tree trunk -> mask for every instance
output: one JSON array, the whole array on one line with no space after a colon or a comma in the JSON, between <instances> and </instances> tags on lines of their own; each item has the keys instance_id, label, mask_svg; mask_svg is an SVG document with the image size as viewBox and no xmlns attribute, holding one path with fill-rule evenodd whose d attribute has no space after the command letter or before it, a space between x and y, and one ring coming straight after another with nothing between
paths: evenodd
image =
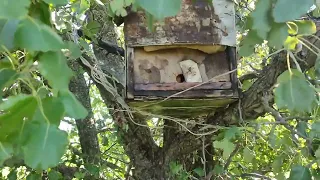
<instances>
[{"instance_id":1,"label":"tree trunk","mask_svg":"<svg viewBox=\"0 0 320 180\"><path fill-rule=\"evenodd\" d=\"M100 152L96 128L91 105L89 93L89 88L85 80L82 69L77 61L73 60L70 64L70 66L76 74L74 78L70 81L70 91L74 93L77 98L88 111L88 116L84 119L76 120L76 123L80 140L80 143L82 151L83 159L86 164L92 164L99 165L100 157Z\"/></svg>"}]
</instances>

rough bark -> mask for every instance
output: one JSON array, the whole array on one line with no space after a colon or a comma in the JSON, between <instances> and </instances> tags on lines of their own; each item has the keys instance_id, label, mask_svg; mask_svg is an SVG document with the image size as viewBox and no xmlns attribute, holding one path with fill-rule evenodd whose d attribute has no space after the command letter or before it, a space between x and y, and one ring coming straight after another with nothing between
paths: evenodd
<instances>
[{"instance_id":1,"label":"rough bark","mask_svg":"<svg viewBox=\"0 0 320 180\"><path fill-rule=\"evenodd\" d=\"M69 64L75 73L75 77L71 80L70 85L70 91L74 93L77 98L88 111L88 116L84 119L76 120L76 124L78 131L82 153L83 158L85 163L93 164L98 165L100 160L100 152L96 128L91 105L89 93L89 88L85 80L82 69L77 61L73 61Z\"/></svg>"}]
</instances>

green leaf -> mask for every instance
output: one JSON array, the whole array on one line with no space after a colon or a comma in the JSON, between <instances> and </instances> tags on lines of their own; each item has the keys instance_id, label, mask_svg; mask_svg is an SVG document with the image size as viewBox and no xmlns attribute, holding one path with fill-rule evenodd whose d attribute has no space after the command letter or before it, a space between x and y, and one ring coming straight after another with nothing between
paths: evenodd
<instances>
[{"instance_id":1,"label":"green leaf","mask_svg":"<svg viewBox=\"0 0 320 180\"><path fill-rule=\"evenodd\" d=\"M26 178L26 180L38 180L42 178L43 177L39 174L34 173L30 173Z\"/></svg>"},{"instance_id":2,"label":"green leaf","mask_svg":"<svg viewBox=\"0 0 320 180\"><path fill-rule=\"evenodd\" d=\"M47 123L54 124L58 126L59 126L60 122L60 121L63 117L64 113L64 107L62 103L59 98L51 97L49 97L42 100L42 107L38 107L33 118L33 122L34 121L42 123ZM42 112L41 113L41 108L44 111Z\"/></svg>"},{"instance_id":3,"label":"green leaf","mask_svg":"<svg viewBox=\"0 0 320 180\"><path fill-rule=\"evenodd\" d=\"M63 101L64 106L67 116L71 117L72 118L79 119L83 119L88 116L88 112L85 108L70 91L64 91L59 93L59 98L60 96L62 103Z\"/></svg>"},{"instance_id":4,"label":"green leaf","mask_svg":"<svg viewBox=\"0 0 320 180\"><path fill-rule=\"evenodd\" d=\"M81 38L80 37L79 42L80 46L84 48L85 50L89 51L90 50L90 46L89 45L86 41Z\"/></svg>"},{"instance_id":5,"label":"green leaf","mask_svg":"<svg viewBox=\"0 0 320 180\"><path fill-rule=\"evenodd\" d=\"M213 170L215 174L218 174L216 175L221 174L222 174L224 170L224 169L225 168L220 165L215 165Z\"/></svg>"},{"instance_id":6,"label":"green leaf","mask_svg":"<svg viewBox=\"0 0 320 180\"><path fill-rule=\"evenodd\" d=\"M226 159L228 158L235 148L235 145L226 139L225 139L221 141L215 141L214 140L213 145L215 148L222 149L223 151L223 158Z\"/></svg>"},{"instance_id":7,"label":"green leaf","mask_svg":"<svg viewBox=\"0 0 320 180\"><path fill-rule=\"evenodd\" d=\"M316 77L318 77L319 79L320 75L320 56L318 55L316 59L314 69L315 69L315 73Z\"/></svg>"},{"instance_id":8,"label":"green leaf","mask_svg":"<svg viewBox=\"0 0 320 180\"><path fill-rule=\"evenodd\" d=\"M313 138L320 138L320 122L314 122L311 126L310 137Z\"/></svg>"},{"instance_id":9,"label":"green leaf","mask_svg":"<svg viewBox=\"0 0 320 180\"><path fill-rule=\"evenodd\" d=\"M15 44L16 46L21 48L25 48L31 51L41 51L45 52L50 51L56 51L61 49L65 46L60 36L56 33L48 26L39 22L38 22L34 19L30 17L29 17L22 20L21 21L15 35Z\"/></svg>"},{"instance_id":10,"label":"green leaf","mask_svg":"<svg viewBox=\"0 0 320 180\"><path fill-rule=\"evenodd\" d=\"M87 29L93 34L97 34L99 31L101 27L100 23L96 21L91 21L86 25L86 29Z\"/></svg>"},{"instance_id":11,"label":"green leaf","mask_svg":"<svg viewBox=\"0 0 320 180\"><path fill-rule=\"evenodd\" d=\"M281 49L283 46L286 40L289 35L288 31L288 27L286 23L273 23L272 26L272 28L269 33L268 36L267 41L268 39L268 45L271 47L275 47L277 49Z\"/></svg>"},{"instance_id":12,"label":"green leaf","mask_svg":"<svg viewBox=\"0 0 320 180\"><path fill-rule=\"evenodd\" d=\"M42 1L40 1L40 2L32 4L30 8L29 15L30 16L35 19L36 19L45 24L49 26L51 26L51 15L50 8L48 4Z\"/></svg>"},{"instance_id":13,"label":"green leaf","mask_svg":"<svg viewBox=\"0 0 320 180\"><path fill-rule=\"evenodd\" d=\"M255 47L257 44L261 44L263 41L263 39L258 36L257 31L253 30L251 30L247 33L249 34L241 41L240 46L239 55L242 56L249 56L253 54L255 49Z\"/></svg>"},{"instance_id":14,"label":"green leaf","mask_svg":"<svg viewBox=\"0 0 320 180\"><path fill-rule=\"evenodd\" d=\"M13 133L19 133L23 125L24 119L26 119L30 120L32 117L34 113L37 106L37 102L35 98L32 96L24 95L20 95L18 96L12 96L8 98L9 99L2 104L1 103L1 108L5 110L3 114L0 115L0 141L6 140L7 136Z\"/></svg>"},{"instance_id":15,"label":"green leaf","mask_svg":"<svg viewBox=\"0 0 320 180\"><path fill-rule=\"evenodd\" d=\"M257 34L263 39L266 39L267 37L268 32L271 30L270 21L270 13L272 2L273 1L267 0L261 0L256 3L256 7L254 11L251 14L252 19L253 23L252 28L256 30L257 30Z\"/></svg>"},{"instance_id":16,"label":"green leaf","mask_svg":"<svg viewBox=\"0 0 320 180\"><path fill-rule=\"evenodd\" d=\"M43 53L39 58L39 69L41 73L49 82L49 83L54 89L59 90L68 90L69 81L73 75L73 74L72 70L68 67L66 59L64 55L60 52L46 52L48 53Z\"/></svg>"},{"instance_id":17,"label":"green leaf","mask_svg":"<svg viewBox=\"0 0 320 180\"><path fill-rule=\"evenodd\" d=\"M7 100L2 102L1 104L0 102L0 109L2 112L3 110L5 114L6 112L7 111L11 112L13 107L14 108L17 106L22 106L18 103L22 103L22 102L30 100L34 100L34 97L33 96L22 94L20 94L16 96L10 96Z\"/></svg>"},{"instance_id":18,"label":"green leaf","mask_svg":"<svg viewBox=\"0 0 320 180\"><path fill-rule=\"evenodd\" d=\"M319 18L320 16L320 9L318 6L316 9L312 11L312 16L315 16L313 17Z\"/></svg>"},{"instance_id":19,"label":"green leaf","mask_svg":"<svg viewBox=\"0 0 320 180\"><path fill-rule=\"evenodd\" d=\"M48 173L48 176L49 180L62 180L63 178L63 177L60 172L59 172L52 170Z\"/></svg>"},{"instance_id":20,"label":"green leaf","mask_svg":"<svg viewBox=\"0 0 320 180\"><path fill-rule=\"evenodd\" d=\"M309 180L313 179L311 177L311 173L309 169L309 168L301 166L302 165L294 165L291 170L289 180Z\"/></svg>"},{"instance_id":21,"label":"green leaf","mask_svg":"<svg viewBox=\"0 0 320 180\"><path fill-rule=\"evenodd\" d=\"M99 166L92 164L86 164L85 167L88 172L92 175L97 176L99 176L99 170L100 172Z\"/></svg>"},{"instance_id":22,"label":"green leaf","mask_svg":"<svg viewBox=\"0 0 320 180\"><path fill-rule=\"evenodd\" d=\"M195 172L199 177L203 177L205 174L204 170L202 169L204 168L197 168L192 171Z\"/></svg>"},{"instance_id":23,"label":"green leaf","mask_svg":"<svg viewBox=\"0 0 320 180\"><path fill-rule=\"evenodd\" d=\"M17 171L14 169L12 169L8 175L8 177L7 175L8 180L17 180Z\"/></svg>"},{"instance_id":24,"label":"green leaf","mask_svg":"<svg viewBox=\"0 0 320 180\"><path fill-rule=\"evenodd\" d=\"M303 74L297 70L293 69L292 70L292 75L289 70L285 72L279 76L277 82L278 80L279 85L275 89L275 101L279 109L280 108L287 108L292 111L303 112L307 112L311 111L313 103L315 100L315 93L311 87L310 87Z\"/></svg>"},{"instance_id":25,"label":"green leaf","mask_svg":"<svg viewBox=\"0 0 320 180\"><path fill-rule=\"evenodd\" d=\"M25 145L22 147L24 156L25 163L30 167L34 169L41 170L45 170L49 168L54 167L59 163L61 158L65 152L68 142L68 137L66 132L59 130L57 126L48 124L30 124L25 127L29 133L29 138Z\"/></svg>"},{"instance_id":26,"label":"green leaf","mask_svg":"<svg viewBox=\"0 0 320 180\"><path fill-rule=\"evenodd\" d=\"M313 0L278 0L275 5L273 9L273 15L276 22L285 22L297 19L308 12L313 5Z\"/></svg>"},{"instance_id":27,"label":"green leaf","mask_svg":"<svg viewBox=\"0 0 320 180\"><path fill-rule=\"evenodd\" d=\"M320 178L320 170L318 169L312 169L311 172L312 170L312 174L315 180L319 180Z\"/></svg>"},{"instance_id":28,"label":"green leaf","mask_svg":"<svg viewBox=\"0 0 320 180\"><path fill-rule=\"evenodd\" d=\"M108 136L103 136L102 142L103 146L108 146L109 141Z\"/></svg>"},{"instance_id":29,"label":"green leaf","mask_svg":"<svg viewBox=\"0 0 320 180\"><path fill-rule=\"evenodd\" d=\"M133 5L134 0L124 0L124 4L126 7L131 5L132 3Z\"/></svg>"},{"instance_id":30,"label":"green leaf","mask_svg":"<svg viewBox=\"0 0 320 180\"><path fill-rule=\"evenodd\" d=\"M64 5L68 4L68 0L44 0L46 3L56 5Z\"/></svg>"},{"instance_id":31,"label":"green leaf","mask_svg":"<svg viewBox=\"0 0 320 180\"><path fill-rule=\"evenodd\" d=\"M284 174L285 173L279 173L275 176L276 180L286 180L287 179Z\"/></svg>"},{"instance_id":32,"label":"green leaf","mask_svg":"<svg viewBox=\"0 0 320 180\"><path fill-rule=\"evenodd\" d=\"M243 92L247 90L251 87L254 82L254 81L250 79L251 80L247 80L243 81L242 86L242 88L241 88Z\"/></svg>"},{"instance_id":33,"label":"green leaf","mask_svg":"<svg viewBox=\"0 0 320 180\"><path fill-rule=\"evenodd\" d=\"M75 59L79 58L82 54L82 53L78 45L73 42L69 41L67 42L66 43L66 48L69 49L70 53L70 55L69 55L71 59Z\"/></svg>"},{"instance_id":34,"label":"green leaf","mask_svg":"<svg viewBox=\"0 0 320 180\"><path fill-rule=\"evenodd\" d=\"M0 166L2 166L5 160L9 159L12 155L14 151L13 152L13 148L11 144L5 143L1 143L0 141Z\"/></svg>"},{"instance_id":35,"label":"green leaf","mask_svg":"<svg viewBox=\"0 0 320 180\"><path fill-rule=\"evenodd\" d=\"M0 72L1 70L2 69L12 69L11 61L10 61L8 57L3 57L5 58L0 59Z\"/></svg>"},{"instance_id":36,"label":"green leaf","mask_svg":"<svg viewBox=\"0 0 320 180\"><path fill-rule=\"evenodd\" d=\"M120 15L123 17L127 16L128 13L127 13L126 9L122 8L121 10L120 8Z\"/></svg>"},{"instance_id":37,"label":"green leaf","mask_svg":"<svg viewBox=\"0 0 320 180\"><path fill-rule=\"evenodd\" d=\"M17 29L19 22L19 20L15 19L0 19L0 51L9 50L9 51L14 48L14 35ZM5 48L1 47L4 46Z\"/></svg>"},{"instance_id":38,"label":"green leaf","mask_svg":"<svg viewBox=\"0 0 320 180\"><path fill-rule=\"evenodd\" d=\"M0 3L0 18L13 19L18 19L27 15L28 13L28 9L30 5L31 1L29 0L14 0L16 1L10 0L1 0Z\"/></svg>"},{"instance_id":39,"label":"green leaf","mask_svg":"<svg viewBox=\"0 0 320 180\"><path fill-rule=\"evenodd\" d=\"M228 140L230 140L236 138L236 136L241 134L241 132L238 127L234 126L230 128L225 132L224 138Z\"/></svg>"},{"instance_id":40,"label":"green leaf","mask_svg":"<svg viewBox=\"0 0 320 180\"><path fill-rule=\"evenodd\" d=\"M280 173L282 170L283 162L283 158L281 156L277 156L279 157L276 157L272 164L272 169L274 173Z\"/></svg>"},{"instance_id":41,"label":"green leaf","mask_svg":"<svg viewBox=\"0 0 320 180\"><path fill-rule=\"evenodd\" d=\"M298 38L296 37L294 37L288 36L284 44L284 47L289 50L295 50L296 47L299 42Z\"/></svg>"},{"instance_id":42,"label":"green leaf","mask_svg":"<svg viewBox=\"0 0 320 180\"><path fill-rule=\"evenodd\" d=\"M151 0L153 1L147 0L137 0L136 2L144 9L151 14L157 19L162 19L166 17L175 16L177 15L181 8L181 0Z\"/></svg>"},{"instance_id":43,"label":"green leaf","mask_svg":"<svg viewBox=\"0 0 320 180\"><path fill-rule=\"evenodd\" d=\"M297 31L292 35L298 35L296 34L303 35L311 35L316 33L316 26L314 22L310 20L298 20L293 22L296 26L297 27Z\"/></svg>"},{"instance_id":44,"label":"green leaf","mask_svg":"<svg viewBox=\"0 0 320 180\"><path fill-rule=\"evenodd\" d=\"M174 175L178 174L183 168L183 166L182 165L175 162L170 162L169 166L170 168L170 172Z\"/></svg>"},{"instance_id":45,"label":"green leaf","mask_svg":"<svg viewBox=\"0 0 320 180\"><path fill-rule=\"evenodd\" d=\"M146 15L146 20L148 28L150 32L154 32L156 27L152 25L156 22L154 16L153 17L150 13L146 12L145 15L146 13L145 17Z\"/></svg>"},{"instance_id":46,"label":"green leaf","mask_svg":"<svg viewBox=\"0 0 320 180\"><path fill-rule=\"evenodd\" d=\"M48 97L48 96L51 92L47 89L49 88L43 87L42 87L38 89L37 94L40 98L44 98Z\"/></svg>"},{"instance_id":47,"label":"green leaf","mask_svg":"<svg viewBox=\"0 0 320 180\"><path fill-rule=\"evenodd\" d=\"M305 136L307 136L307 132L306 131L308 128L308 123L303 121L299 121L301 122L298 122L297 127L296 126L297 131Z\"/></svg>"},{"instance_id":48,"label":"green leaf","mask_svg":"<svg viewBox=\"0 0 320 180\"><path fill-rule=\"evenodd\" d=\"M125 4L124 0L114 0L110 2L110 6L113 13L115 13L120 10L120 9L124 7L124 2Z\"/></svg>"},{"instance_id":49,"label":"green leaf","mask_svg":"<svg viewBox=\"0 0 320 180\"><path fill-rule=\"evenodd\" d=\"M83 179L85 176L85 174L81 172L79 172L77 171L74 176L75 178L79 179Z\"/></svg>"},{"instance_id":50,"label":"green leaf","mask_svg":"<svg viewBox=\"0 0 320 180\"><path fill-rule=\"evenodd\" d=\"M252 161L254 158L255 157L253 153L250 149L246 147L243 152L243 155L244 161L249 163L252 162Z\"/></svg>"},{"instance_id":51,"label":"green leaf","mask_svg":"<svg viewBox=\"0 0 320 180\"><path fill-rule=\"evenodd\" d=\"M319 147L315 153L316 158L320 160L320 149Z\"/></svg>"},{"instance_id":52,"label":"green leaf","mask_svg":"<svg viewBox=\"0 0 320 180\"><path fill-rule=\"evenodd\" d=\"M76 1L76 2L72 4L72 10L80 14L84 14L86 11L87 10L90 8L90 1L86 0L80 0Z\"/></svg>"},{"instance_id":53,"label":"green leaf","mask_svg":"<svg viewBox=\"0 0 320 180\"><path fill-rule=\"evenodd\" d=\"M1 94L1 93L4 87L8 86L9 85L15 81L16 78L17 80L18 75L15 70L9 69L0 69L0 96Z\"/></svg>"}]
</instances>

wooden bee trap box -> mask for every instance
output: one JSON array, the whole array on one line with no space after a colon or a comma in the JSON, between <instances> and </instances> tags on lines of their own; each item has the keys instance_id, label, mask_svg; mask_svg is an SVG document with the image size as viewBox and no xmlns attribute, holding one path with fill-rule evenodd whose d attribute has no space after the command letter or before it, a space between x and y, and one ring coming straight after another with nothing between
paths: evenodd
<instances>
[{"instance_id":1,"label":"wooden bee trap box","mask_svg":"<svg viewBox=\"0 0 320 180\"><path fill-rule=\"evenodd\" d=\"M124 24L124 28L126 47L126 67L127 71L126 90L126 99L130 106L157 114L163 114L173 116L185 116L205 114L214 108L225 106L238 98L236 71L230 72L236 68L236 54L235 50L236 38L234 8L233 2L226 0L213 0L211 5L207 0L200 1L182 0L182 5L180 13L176 16L167 18L163 22L155 23L155 31L150 31L147 26L145 15L143 12L138 12L132 13L125 18Z\"/></svg>"}]
</instances>

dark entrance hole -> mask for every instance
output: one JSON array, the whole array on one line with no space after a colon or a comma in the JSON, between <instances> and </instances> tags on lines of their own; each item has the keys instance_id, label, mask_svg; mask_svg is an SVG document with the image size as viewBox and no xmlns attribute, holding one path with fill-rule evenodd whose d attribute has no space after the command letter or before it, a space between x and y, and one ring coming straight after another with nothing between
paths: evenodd
<instances>
[{"instance_id":1,"label":"dark entrance hole","mask_svg":"<svg viewBox=\"0 0 320 180\"><path fill-rule=\"evenodd\" d=\"M178 83L182 83L185 82L185 76L184 78L183 74L179 74L178 76L177 74L176 80Z\"/></svg>"}]
</instances>

